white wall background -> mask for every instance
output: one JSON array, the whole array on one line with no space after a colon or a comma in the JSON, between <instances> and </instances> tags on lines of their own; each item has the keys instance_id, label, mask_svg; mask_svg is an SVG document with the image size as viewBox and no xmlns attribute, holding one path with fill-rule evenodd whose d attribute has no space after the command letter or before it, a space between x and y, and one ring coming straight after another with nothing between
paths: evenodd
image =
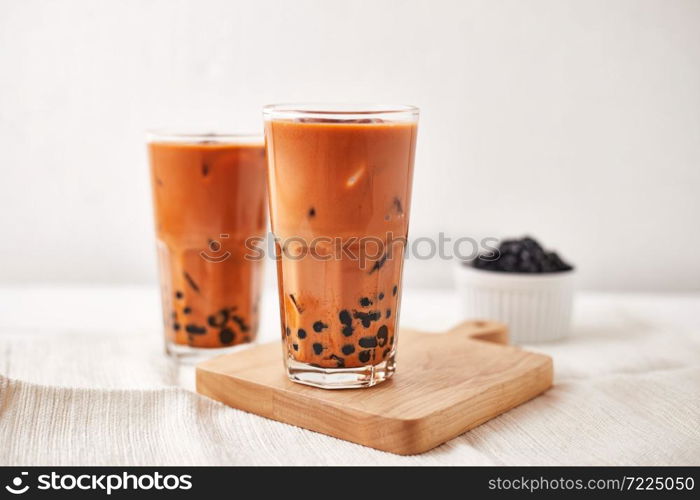
<instances>
[{"instance_id":1,"label":"white wall background","mask_svg":"<svg viewBox=\"0 0 700 500\"><path fill-rule=\"evenodd\" d=\"M584 288L643 290L700 290L700 0L332 1L133 0L129 1L0 0L0 282L151 282L155 280L152 223L143 131L154 126L260 130L260 106L277 101L368 101L412 103L422 107L411 235L507 235L534 234L578 265ZM450 262L436 261L408 263L408 282L414 285L450 285Z\"/></svg>"}]
</instances>

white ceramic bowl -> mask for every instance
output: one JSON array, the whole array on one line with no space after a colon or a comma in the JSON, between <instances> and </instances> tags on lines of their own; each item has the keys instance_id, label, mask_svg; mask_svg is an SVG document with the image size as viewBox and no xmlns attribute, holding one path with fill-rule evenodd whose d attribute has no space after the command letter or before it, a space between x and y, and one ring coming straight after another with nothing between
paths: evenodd
<instances>
[{"instance_id":1,"label":"white ceramic bowl","mask_svg":"<svg viewBox=\"0 0 700 500\"><path fill-rule=\"evenodd\" d=\"M575 270L543 274L513 273L482 270L460 264L456 270L456 282L465 318L472 319L489 319L504 322L509 326L510 340L514 344L545 342L565 338L570 332L575 274Z\"/></svg>"}]
</instances>

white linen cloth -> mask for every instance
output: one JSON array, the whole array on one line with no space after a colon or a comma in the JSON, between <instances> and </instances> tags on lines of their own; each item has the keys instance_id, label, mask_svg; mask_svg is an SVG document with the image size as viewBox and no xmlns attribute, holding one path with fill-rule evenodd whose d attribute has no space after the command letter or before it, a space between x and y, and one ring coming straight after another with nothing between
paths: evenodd
<instances>
[{"instance_id":1,"label":"white linen cloth","mask_svg":"<svg viewBox=\"0 0 700 500\"><path fill-rule=\"evenodd\" d=\"M527 347L554 356L555 386L545 394L425 454L403 458L235 410L193 393L193 369L175 366L162 355L157 292L149 288L28 288L0 288L0 465L333 465L700 465L700 295L645 295L579 294L576 306L574 336L566 341ZM402 325L423 330L445 330L459 321L457 297L448 291L405 291ZM263 303L262 341L278 339L276 298L270 290Z\"/></svg>"}]
</instances>

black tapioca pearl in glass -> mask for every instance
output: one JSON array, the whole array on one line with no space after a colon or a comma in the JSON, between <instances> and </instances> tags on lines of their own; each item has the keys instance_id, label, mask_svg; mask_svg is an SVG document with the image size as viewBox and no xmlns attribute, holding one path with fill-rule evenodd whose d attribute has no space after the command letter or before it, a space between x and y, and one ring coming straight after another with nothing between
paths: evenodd
<instances>
[{"instance_id":1,"label":"black tapioca pearl in glass","mask_svg":"<svg viewBox=\"0 0 700 500\"><path fill-rule=\"evenodd\" d=\"M183 309L183 313L186 314L186 315L191 313L192 311L192 309L188 306Z\"/></svg>"},{"instance_id":2,"label":"black tapioca pearl in glass","mask_svg":"<svg viewBox=\"0 0 700 500\"><path fill-rule=\"evenodd\" d=\"M303 329L298 329L297 334L298 338L301 339L305 339L307 335L307 332Z\"/></svg>"},{"instance_id":3,"label":"black tapioca pearl in glass","mask_svg":"<svg viewBox=\"0 0 700 500\"><path fill-rule=\"evenodd\" d=\"M339 368L344 368L345 366L345 362L344 358L341 357L334 354L331 354L328 359L332 359L336 361L337 363L336 367Z\"/></svg>"},{"instance_id":4,"label":"black tapioca pearl in glass","mask_svg":"<svg viewBox=\"0 0 700 500\"><path fill-rule=\"evenodd\" d=\"M291 329L288 327L287 326L285 330L286 336L290 336L291 334Z\"/></svg>"},{"instance_id":5,"label":"black tapioca pearl in glass","mask_svg":"<svg viewBox=\"0 0 700 500\"><path fill-rule=\"evenodd\" d=\"M350 344L344 344L341 349L342 353L346 355L350 355L355 352L355 348L354 345Z\"/></svg>"},{"instance_id":6,"label":"black tapioca pearl in glass","mask_svg":"<svg viewBox=\"0 0 700 500\"><path fill-rule=\"evenodd\" d=\"M383 300L384 296L385 296L383 292L380 292L378 295L378 299L381 300Z\"/></svg>"},{"instance_id":7,"label":"black tapioca pearl in glass","mask_svg":"<svg viewBox=\"0 0 700 500\"><path fill-rule=\"evenodd\" d=\"M208 176L209 172L210 172L210 168L208 164L204 163L202 166L202 174L204 177Z\"/></svg>"},{"instance_id":8,"label":"black tapioca pearl in glass","mask_svg":"<svg viewBox=\"0 0 700 500\"><path fill-rule=\"evenodd\" d=\"M359 345L364 348L373 348L377 346L377 338L373 337L363 337L359 339Z\"/></svg>"},{"instance_id":9,"label":"black tapioca pearl in glass","mask_svg":"<svg viewBox=\"0 0 700 500\"><path fill-rule=\"evenodd\" d=\"M392 312L390 308L387 308L385 313L386 319L388 319L392 316L391 315Z\"/></svg>"},{"instance_id":10,"label":"black tapioca pearl in glass","mask_svg":"<svg viewBox=\"0 0 700 500\"><path fill-rule=\"evenodd\" d=\"M296 352L297 350L298 352L299 348L298 344L294 343L293 342L292 347Z\"/></svg>"},{"instance_id":11,"label":"black tapioca pearl in glass","mask_svg":"<svg viewBox=\"0 0 700 500\"><path fill-rule=\"evenodd\" d=\"M206 333L206 328L202 326L200 326L193 324L189 324L185 326L185 328L186 332L193 335L201 335Z\"/></svg>"},{"instance_id":12,"label":"black tapioca pearl in glass","mask_svg":"<svg viewBox=\"0 0 700 500\"><path fill-rule=\"evenodd\" d=\"M352 325L352 317L349 311L343 310L339 314L339 318L340 322L344 325L342 330L343 336L352 336L354 332L354 329Z\"/></svg>"},{"instance_id":13,"label":"black tapioca pearl in glass","mask_svg":"<svg viewBox=\"0 0 700 500\"><path fill-rule=\"evenodd\" d=\"M226 323L228 322L229 318L229 313L228 309L224 308L217 312L216 314L208 316L207 320L209 325L216 328L223 328Z\"/></svg>"},{"instance_id":14,"label":"black tapioca pearl in glass","mask_svg":"<svg viewBox=\"0 0 700 500\"><path fill-rule=\"evenodd\" d=\"M173 325L173 330L175 331L179 331L181 326L180 325L179 323L175 322Z\"/></svg>"},{"instance_id":15,"label":"black tapioca pearl in glass","mask_svg":"<svg viewBox=\"0 0 700 500\"><path fill-rule=\"evenodd\" d=\"M371 311L367 313L359 311L353 311L353 317L360 320L364 328L368 328L373 321L378 321L381 317L381 311Z\"/></svg>"},{"instance_id":16,"label":"black tapioca pearl in glass","mask_svg":"<svg viewBox=\"0 0 700 500\"><path fill-rule=\"evenodd\" d=\"M368 297L364 297L360 299L359 302L362 307L368 307L372 305L373 303Z\"/></svg>"},{"instance_id":17,"label":"black tapioca pearl in glass","mask_svg":"<svg viewBox=\"0 0 700 500\"><path fill-rule=\"evenodd\" d=\"M308 214L309 218L314 218L316 216L316 212L314 207L312 207L308 210Z\"/></svg>"},{"instance_id":18,"label":"black tapioca pearl in glass","mask_svg":"<svg viewBox=\"0 0 700 500\"><path fill-rule=\"evenodd\" d=\"M392 346L393 346L394 342L394 336L391 336L389 340L389 345Z\"/></svg>"},{"instance_id":19,"label":"black tapioca pearl in glass","mask_svg":"<svg viewBox=\"0 0 700 500\"><path fill-rule=\"evenodd\" d=\"M192 277L186 272L183 273L185 279L189 285L195 292L200 293L200 289L199 287Z\"/></svg>"},{"instance_id":20,"label":"black tapioca pearl in glass","mask_svg":"<svg viewBox=\"0 0 700 500\"><path fill-rule=\"evenodd\" d=\"M398 197L394 197L392 204L393 209L394 209L397 214L402 215L403 213L403 209L401 201Z\"/></svg>"},{"instance_id":21,"label":"black tapioca pearl in glass","mask_svg":"<svg viewBox=\"0 0 700 500\"><path fill-rule=\"evenodd\" d=\"M390 348L387 348L383 350L382 357L385 358L386 358L390 351Z\"/></svg>"},{"instance_id":22,"label":"black tapioca pearl in glass","mask_svg":"<svg viewBox=\"0 0 700 500\"><path fill-rule=\"evenodd\" d=\"M299 314L302 314L304 310L297 301L294 295L295 294L290 294L289 296L294 306Z\"/></svg>"},{"instance_id":23,"label":"black tapioca pearl in glass","mask_svg":"<svg viewBox=\"0 0 700 500\"><path fill-rule=\"evenodd\" d=\"M313 328L315 332L319 333L323 331L325 329L329 326L321 321L317 321L313 324Z\"/></svg>"},{"instance_id":24,"label":"black tapioca pearl in glass","mask_svg":"<svg viewBox=\"0 0 700 500\"><path fill-rule=\"evenodd\" d=\"M229 328L223 328L219 333L219 338L222 344L229 344L233 341L235 337L235 333Z\"/></svg>"},{"instance_id":25,"label":"black tapioca pearl in glass","mask_svg":"<svg viewBox=\"0 0 700 500\"><path fill-rule=\"evenodd\" d=\"M181 291L176 291L175 294L176 299L182 299L184 296L183 292Z\"/></svg>"},{"instance_id":26,"label":"black tapioca pearl in glass","mask_svg":"<svg viewBox=\"0 0 700 500\"><path fill-rule=\"evenodd\" d=\"M395 296L396 296L398 289L397 285L394 285L392 291L392 295Z\"/></svg>"},{"instance_id":27,"label":"black tapioca pearl in glass","mask_svg":"<svg viewBox=\"0 0 700 500\"><path fill-rule=\"evenodd\" d=\"M320 343L314 343L312 346L313 350L316 355L320 355L324 349L323 345Z\"/></svg>"},{"instance_id":28,"label":"black tapioca pearl in glass","mask_svg":"<svg viewBox=\"0 0 700 500\"><path fill-rule=\"evenodd\" d=\"M374 263L368 274L371 274L378 270L382 268L386 262L387 258L387 254L384 254L381 258L374 262Z\"/></svg>"},{"instance_id":29,"label":"black tapioca pearl in glass","mask_svg":"<svg viewBox=\"0 0 700 500\"><path fill-rule=\"evenodd\" d=\"M371 357L371 351L368 350L360 351L360 352L358 356L359 360L364 363L369 361Z\"/></svg>"},{"instance_id":30,"label":"black tapioca pearl in glass","mask_svg":"<svg viewBox=\"0 0 700 500\"><path fill-rule=\"evenodd\" d=\"M382 325L378 330L376 335L378 346L382 347L386 345L388 341L388 329L386 325Z\"/></svg>"},{"instance_id":31,"label":"black tapioca pearl in glass","mask_svg":"<svg viewBox=\"0 0 700 500\"><path fill-rule=\"evenodd\" d=\"M250 328L243 318L237 315L232 315L231 318L238 326L241 331L243 332L247 332L251 329Z\"/></svg>"}]
</instances>

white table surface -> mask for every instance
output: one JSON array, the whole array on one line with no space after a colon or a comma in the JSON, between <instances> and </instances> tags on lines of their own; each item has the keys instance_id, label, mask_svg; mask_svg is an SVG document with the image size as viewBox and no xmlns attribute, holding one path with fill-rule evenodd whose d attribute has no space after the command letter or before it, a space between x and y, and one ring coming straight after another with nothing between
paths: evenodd
<instances>
[{"instance_id":1,"label":"white table surface","mask_svg":"<svg viewBox=\"0 0 700 500\"><path fill-rule=\"evenodd\" d=\"M155 287L118 286L88 287L0 287L0 442L11 443L0 451L0 464L367 464L482 464L561 465L630 464L635 465L700 464L700 294L677 295L578 293L573 336L565 341L526 347L553 356L555 365L555 387L546 394L426 454L402 458L240 412L192 394L193 370L175 367L162 356L159 299ZM401 314L402 326L431 331L443 331L461 320L457 295L449 290L405 290ZM276 294L268 289L262 304L261 341L276 341L279 337ZM181 409L163 416L161 424L174 426L167 435L158 421L151 430L143 427L147 414L172 404ZM114 449L122 434L144 441L147 449L138 452ZM188 429L200 430L205 425L222 427L218 439L184 437ZM134 397L158 399L142 413L125 403L114 409L114 398L130 402ZM48 438L57 446L37 449L26 443ZM100 434L99 426L109 425L111 441ZM94 440L86 447L81 437L94 431ZM112 410L94 413L95 404L104 404Z\"/></svg>"}]
</instances>

